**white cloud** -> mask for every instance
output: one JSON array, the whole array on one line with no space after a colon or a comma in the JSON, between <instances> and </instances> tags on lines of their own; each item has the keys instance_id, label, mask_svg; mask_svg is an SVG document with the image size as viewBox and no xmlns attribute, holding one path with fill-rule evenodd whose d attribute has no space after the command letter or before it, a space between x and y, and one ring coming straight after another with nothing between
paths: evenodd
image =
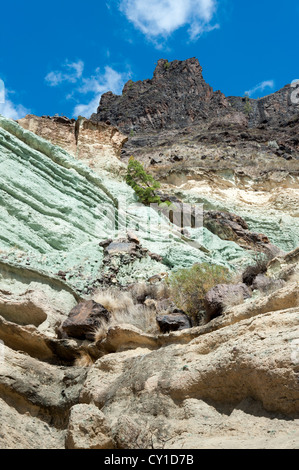
<instances>
[{"instance_id":1,"label":"white cloud","mask_svg":"<svg viewBox=\"0 0 299 470\"><path fill-rule=\"evenodd\" d=\"M272 80L267 80L260 83L254 87L250 90L246 91L245 94L246 95L250 97L256 93L259 92L265 92L263 91L267 88L274 89L275 85L275 82Z\"/></svg>"},{"instance_id":2,"label":"white cloud","mask_svg":"<svg viewBox=\"0 0 299 470\"><path fill-rule=\"evenodd\" d=\"M14 104L11 100L6 100L6 102L4 103L0 103L0 114L4 116L5 117L15 120L23 118L24 116L30 113L30 110L29 110L22 105L18 105Z\"/></svg>"},{"instance_id":3,"label":"white cloud","mask_svg":"<svg viewBox=\"0 0 299 470\"><path fill-rule=\"evenodd\" d=\"M5 87L4 83L2 79L0 79L0 104L3 104L5 101Z\"/></svg>"},{"instance_id":4,"label":"white cloud","mask_svg":"<svg viewBox=\"0 0 299 470\"><path fill-rule=\"evenodd\" d=\"M98 67L92 76L87 78L83 76L84 64L80 59L78 62L66 62L62 70L50 72L45 78L48 85L53 87L72 83L75 85L70 92L66 93L66 99L75 101L76 103L73 113L73 116L83 115L85 117L90 117L91 114L96 112L102 94L108 91L111 91L116 94L121 94L123 86L130 77L130 73L119 73L110 66L106 66L102 72ZM82 104L82 95L87 95L86 98Z\"/></svg>"},{"instance_id":5,"label":"white cloud","mask_svg":"<svg viewBox=\"0 0 299 470\"><path fill-rule=\"evenodd\" d=\"M30 112L30 111L20 104L14 104L12 100L11 100L6 97L10 94L14 94L14 92L10 90L5 90L5 86L3 81L0 78L0 113L2 116L16 120L21 118L23 117Z\"/></svg>"},{"instance_id":6,"label":"white cloud","mask_svg":"<svg viewBox=\"0 0 299 470\"><path fill-rule=\"evenodd\" d=\"M121 94L124 84L130 77L130 73L119 73L107 65L103 74L102 75L100 69L97 69L95 75L89 78L83 78L81 86L76 91L82 94L92 94L91 99L86 103L77 104L74 110L74 116L82 115L88 117L97 110L100 100L102 94L108 91L111 91L116 94Z\"/></svg>"},{"instance_id":7,"label":"white cloud","mask_svg":"<svg viewBox=\"0 0 299 470\"><path fill-rule=\"evenodd\" d=\"M151 0L149 3L148 0L121 0L120 8L130 22L132 22L136 28L143 32L148 38L167 37L175 31L183 26L189 25L189 34L191 39L195 40L205 31L209 31L218 27L218 25L212 26L210 24L216 11L217 5L217 0Z\"/></svg>"},{"instance_id":8,"label":"white cloud","mask_svg":"<svg viewBox=\"0 0 299 470\"><path fill-rule=\"evenodd\" d=\"M75 83L81 78L84 70L84 65L83 61L79 60L80 61L69 63L67 60L63 66L64 71L52 71L47 74L45 78L46 81L49 86L57 86L64 82Z\"/></svg>"}]
</instances>

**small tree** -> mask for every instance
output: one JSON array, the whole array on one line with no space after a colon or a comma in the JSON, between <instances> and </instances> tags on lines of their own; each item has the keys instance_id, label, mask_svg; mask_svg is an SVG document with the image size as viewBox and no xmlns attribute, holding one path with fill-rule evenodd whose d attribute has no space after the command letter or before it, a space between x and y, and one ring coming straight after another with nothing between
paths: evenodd
<instances>
[{"instance_id":1,"label":"small tree","mask_svg":"<svg viewBox=\"0 0 299 470\"><path fill-rule=\"evenodd\" d=\"M151 175L146 172L142 164L136 160L131 156L129 160L127 171L126 179L126 183L132 187L136 193L139 199L142 203L147 204L156 203L161 204L161 198L154 193L160 188L160 183L156 181Z\"/></svg>"},{"instance_id":2,"label":"small tree","mask_svg":"<svg viewBox=\"0 0 299 470\"><path fill-rule=\"evenodd\" d=\"M204 299L207 292L217 284L229 283L230 277L231 277L230 272L227 268L216 265L211 265L207 263L203 263L201 264L196 264L192 267L188 269L181 269L176 272L172 273L168 281L170 287L171 295L177 307L185 311L192 319L195 324L199 324L204 308Z\"/></svg>"},{"instance_id":3,"label":"small tree","mask_svg":"<svg viewBox=\"0 0 299 470\"><path fill-rule=\"evenodd\" d=\"M252 112L253 110L251 105L250 102L249 96L246 96L245 99L244 111L247 116L249 116Z\"/></svg>"}]
</instances>

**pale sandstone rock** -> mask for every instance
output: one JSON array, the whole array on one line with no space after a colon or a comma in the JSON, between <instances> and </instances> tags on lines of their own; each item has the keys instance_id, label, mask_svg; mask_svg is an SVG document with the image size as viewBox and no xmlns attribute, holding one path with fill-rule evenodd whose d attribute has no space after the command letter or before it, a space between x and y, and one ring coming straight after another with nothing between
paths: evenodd
<instances>
[{"instance_id":1,"label":"pale sandstone rock","mask_svg":"<svg viewBox=\"0 0 299 470\"><path fill-rule=\"evenodd\" d=\"M1 420L0 441L0 449L64 449L65 434L65 430L57 428L40 419L33 414L27 411L24 413L23 411L19 412L6 398L0 398L0 416Z\"/></svg>"},{"instance_id":2,"label":"pale sandstone rock","mask_svg":"<svg viewBox=\"0 0 299 470\"><path fill-rule=\"evenodd\" d=\"M58 426L66 422L68 409L71 405L75 404L78 399L82 384L86 375L86 371L84 368L72 367L74 368L56 366L51 364L42 362L21 352L14 351L4 345L0 363L0 398L7 400L21 413L28 411L36 416L43 417Z\"/></svg>"},{"instance_id":3,"label":"pale sandstone rock","mask_svg":"<svg viewBox=\"0 0 299 470\"><path fill-rule=\"evenodd\" d=\"M299 282L291 282L282 288L272 293L268 296L260 296L259 298L250 300L245 303L234 308L227 309L225 313L231 323L235 318L238 322L242 318L248 318L253 316L276 311L290 309L299 306L299 289L298 291Z\"/></svg>"},{"instance_id":4,"label":"pale sandstone rock","mask_svg":"<svg viewBox=\"0 0 299 470\"><path fill-rule=\"evenodd\" d=\"M70 413L70 417L66 437L65 445L67 449L111 449L115 447L111 436L111 432L107 424L105 416L95 405L78 404L72 407Z\"/></svg>"},{"instance_id":5,"label":"pale sandstone rock","mask_svg":"<svg viewBox=\"0 0 299 470\"><path fill-rule=\"evenodd\" d=\"M100 343L98 347L103 351L107 353L112 352L118 352L123 350L139 348L139 347L152 348L158 348L158 338L157 336L145 333L132 325L125 324L114 326L109 328L106 338Z\"/></svg>"},{"instance_id":6,"label":"pale sandstone rock","mask_svg":"<svg viewBox=\"0 0 299 470\"><path fill-rule=\"evenodd\" d=\"M0 261L0 315L8 321L22 325L31 325L37 327L40 332L47 333L49 337L56 337L55 329L62 321L66 319L69 312L77 303L79 297L71 287L54 276L49 276L44 273Z\"/></svg>"},{"instance_id":7,"label":"pale sandstone rock","mask_svg":"<svg viewBox=\"0 0 299 470\"><path fill-rule=\"evenodd\" d=\"M0 340L8 347L16 351L21 351L41 361L50 361L54 363L64 363L67 365L73 365L74 361L80 356L80 353L86 353L96 359L102 356L100 352L93 344L78 340L72 339L60 339L54 338L45 333L41 332L35 327L30 325L24 326L8 321L0 316Z\"/></svg>"},{"instance_id":8,"label":"pale sandstone rock","mask_svg":"<svg viewBox=\"0 0 299 470\"><path fill-rule=\"evenodd\" d=\"M294 361L294 347L299 330L299 308L273 312L243 320L210 333L201 335L186 344L170 345L155 351L143 349L108 355L98 360L89 372L81 394L81 401L95 404L101 408L110 423L117 444L123 448L138 448L141 444L150 447L154 441L156 447L201 448L212 446L211 441L205 444L205 437L215 439L214 446L220 445L222 433L228 438L227 445L233 447L274 447L276 441L283 445L287 442L286 434L293 435L292 447L298 435L298 421L290 422L285 420L284 415L295 417L299 410L298 362ZM279 440L271 442L269 432ZM189 403L189 412L184 411ZM187 333L179 332L176 337ZM126 435L125 428L130 429ZM259 412L256 416L256 407Z\"/></svg>"},{"instance_id":9,"label":"pale sandstone rock","mask_svg":"<svg viewBox=\"0 0 299 470\"><path fill-rule=\"evenodd\" d=\"M79 394L86 375L86 370L82 368L61 367L42 362L27 355L10 349L6 345L2 345L0 360L0 415L1 419L0 442L0 448L30 449L39 448L45 449L50 448L64 448L64 444L69 408L78 401Z\"/></svg>"},{"instance_id":10,"label":"pale sandstone rock","mask_svg":"<svg viewBox=\"0 0 299 470\"><path fill-rule=\"evenodd\" d=\"M125 170L125 166L119 159L122 147L127 140L125 136L114 127L103 123L95 123L83 118L77 120L58 117L40 117L33 115L29 115L17 121L24 129L28 130L62 148L97 172L101 172L103 169L118 173Z\"/></svg>"}]
</instances>

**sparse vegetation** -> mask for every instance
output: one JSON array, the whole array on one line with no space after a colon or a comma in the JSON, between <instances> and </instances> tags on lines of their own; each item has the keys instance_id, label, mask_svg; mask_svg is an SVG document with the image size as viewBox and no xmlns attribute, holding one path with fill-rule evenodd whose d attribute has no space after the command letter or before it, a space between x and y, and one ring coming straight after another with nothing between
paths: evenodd
<instances>
[{"instance_id":1,"label":"sparse vegetation","mask_svg":"<svg viewBox=\"0 0 299 470\"><path fill-rule=\"evenodd\" d=\"M134 157L130 157L127 170L126 180L127 184L133 188L137 195L140 201L144 204L148 205L152 203L156 203L161 204L161 200L159 196L156 195L156 191L160 188L160 183L155 180L151 175L147 173L141 163L134 159Z\"/></svg>"},{"instance_id":2,"label":"sparse vegetation","mask_svg":"<svg viewBox=\"0 0 299 470\"><path fill-rule=\"evenodd\" d=\"M207 263L195 264L192 268L186 269L181 269L171 275L168 282L170 287L172 297L177 307L185 311L192 319L195 324L199 324L201 320L201 313L204 309L204 298L207 292L213 287L218 284L229 283L231 275L229 270L224 267L216 265L211 265Z\"/></svg>"},{"instance_id":3,"label":"sparse vegetation","mask_svg":"<svg viewBox=\"0 0 299 470\"><path fill-rule=\"evenodd\" d=\"M164 63L164 69L167 70L170 68L170 64L168 61Z\"/></svg>"},{"instance_id":4,"label":"sparse vegetation","mask_svg":"<svg viewBox=\"0 0 299 470\"><path fill-rule=\"evenodd\" d=\"M92 366L94 362L89 354L85 351L81 351L75 361L74 364L75 367L90 367Z\"/></svg>"},{"instance_id":5,"label":"sparse vegetation","mask_svg":"<svg viewBox=\"0 0 299 470\"><path fill-rule=\"evenodd\" d=\"M137 328L146 333L153 334L158 333L158 326L156 320L156 313L152 308L142 305L135 304L132 293L128 292L122 292L113 288L102 291L98 291L93 298L97 302L104 306L109 312L111 316L110 320L108 323L104 321L102 323L96 330L94 333L94 338L96 342L100 341L105 338L109 328L116 325L129 324Z\"/></svg>"},{"instance_id":6,"label":"sparse vegetation","mask_svg":"<svg viewBox=\"0 0 299 470\"><path fill-rule=\"evenodd\" d=\"M132 297L130 293L120 291L112 288L104 290L100 290L94 295L93 300L98 303L105 307L110 313L114 313L118 311L128 311L134 306L134 302Z\"/></svg>"},{"instance_id":7,"label":"sparse vegetation","mask_svg":"<svg viewBox=\"0 0 299 470\"><path fill-rule=\"evenodd\" d=\"M251 286L256 277L260 274L265 274L267 271L267 267L270 261L273 257L264 255L260 254L256 256L256 259L254 264L248 266L245 270L242 275L242 282L244 282L247 286Z\"/></svg>"},{"instance_id":8,"label":"sparse vegetation","mask_svg":"<svg viewBox=\"0 0 299 470\"><path fill-rule=\"evenodd\" d=\"M248 96L246 96L245 99L244 111L247 116L249 116L252 112L253 111L252 107L250 103L250 100Z\"/></svg>"}]
</instances>

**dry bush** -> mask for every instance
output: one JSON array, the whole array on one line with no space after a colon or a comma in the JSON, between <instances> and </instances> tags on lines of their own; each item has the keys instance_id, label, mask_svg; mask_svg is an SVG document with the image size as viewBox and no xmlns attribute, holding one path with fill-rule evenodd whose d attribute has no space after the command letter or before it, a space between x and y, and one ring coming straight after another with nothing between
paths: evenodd
<instances>
[{"instance_id":1,"label":"dry bush","mask_svg":"<svg viewBox=\"0 0 299 470\"><path fill-rule=\"evenodd\" d=\"M153 334L157 334L159 331L158 325L156 319L156 312L149 306L140 305L134 303L132 292L119 291L118 289L110 289L99 291L94 295L93 300L102 305L110 312L110 318L109 322L102 320L101 325L94 331L94 338L95 342L103 340L106 336L109 328L113 326L125 324L131 325L146 333ZM147 290L143 284L138 288L138 294L143 296Z\"/></svg>"},{"instance_id":2,"label":"dry bush","mask_svg":"<svg viewBox=\"0 0 299 470\"><path fill-rule=\"evenodd\" d=\"M95 342L99 342L103 340L107 335L108 330L110 326L111 326L109 322L107 322L103 319L98 327L95 329L94 334L94 340Z\"/></svg>"},{"instance_id":3,"label":"dry bush","mask_svg":"<svg viewBox=\"0 0 299 470\"><path fill-rule=\"evenodd\" d=\"M92 366L94 362L89 354L85 351L81 351L76 359L74 363L74 366L79 367L90 367Z\"/></svg>"},{"instance_id":4,"label":"dry bush","mask_svg":"<svg viewBox=\"0 0 299 470\"><path fill-rule=\"evenodd\" d=\"M170 291L168 283L164 281L157 284L148 284L145 282L137 283L132 286L130 290L131 295L135 302L140 303L144 303L146 299L163 300L161 299L169 298L170 294Z\"/></svg>"},{"instance_id":5,"label":"dry bush","mask_svg":"<svg viewBox=\"0 0 299 470\"><path fill-rule=\"evenodd\" d=\"M129 324L134 326L144 332L150 334L157 334L159 331L158 325L156 319L156 312L152 309L142 305L134 305L130 310L124 311L118 311L113 314L112 323L117 325L124 324Z\"/></svg>"},{"instance_id":6,"label":"dry bush","mask_svg":"<svg viewBox=\"0 0 299 470\"><path fill-rule=\"evenodd\" d=\"M111 289L97 291L93 298L94 301L102 305L111 313L121 310L125 311L129 310L134 306L134 302L132 296L129 292L121 291L117 289L109 288Z\"/></svg>"},{"instance_id":7,"label":"dry bush","mask_svg":"<svg viewBox=\"0 0 299 470\"><path fill-rule=\"evenodd\" d=\"M267 271L268 265L272 258L273 260L273 256L269 255L258 255L260 256L256 256L255 263L251 265L248 266L242 274L242 282L246 284L246 285L250 287L253 283L256 277L260 274L265 274Z\"/></svg>"},{"instance_id":8,"label":"dry bush","mask_svg":"<svg viewBox=\"0 0 299 470\"><path fill-rule=\"evenodd\" d=\"M199 324L201 320L200 315L202 315L204 311L204 298L207 292L216 285L219 284L229 283L231 275L229 270L224 267L216 265L211 265L207 263L195 264L192 268L186 269L181 269L171 275L168 282L170 287L173 300L177 307L186 312L191 318L195 324Z\"/></svg>"}]
</instances>

